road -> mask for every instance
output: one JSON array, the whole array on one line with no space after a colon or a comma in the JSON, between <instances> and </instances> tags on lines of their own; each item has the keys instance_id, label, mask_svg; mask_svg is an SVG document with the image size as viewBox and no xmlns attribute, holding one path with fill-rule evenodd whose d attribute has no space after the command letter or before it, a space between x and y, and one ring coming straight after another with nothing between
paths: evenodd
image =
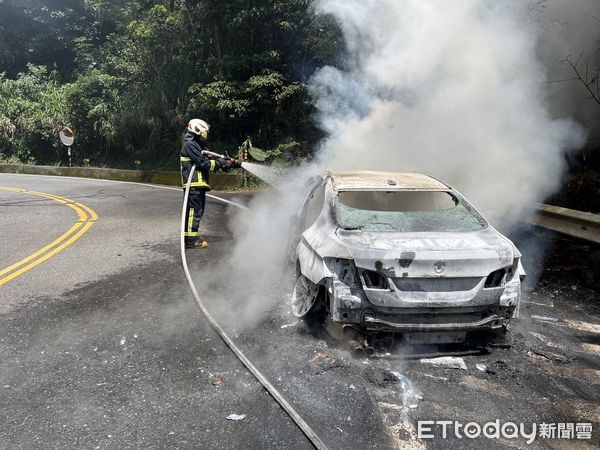
<instances>
[{"instance_id":1,"label":"road","mask_svg":"<svg viewBox=\"0 0 600 450\"><path fill-rule=\"evenodd\" d=\"M18 262L62 236L70 227L92 223L78 238L47 259L0 286L0 448L121 448L125 447L276 448L311 448L301 432L227 349L197 310L181 270L178 243L181 190L107 181L0 174L0 186L28 191L0 190L0 270ZM523 446L523 439L416 439L415 420L506 421L526 423L593 422L593 439L578 444L597 444L600 415L600 298L594 281L586 277L589 246L527 229L512 236L526 255L526 267L532 267L520 320L511 332L507 344L476 349L478 354L463 356L468 370L436 368L420 363L413 350L394 342L380 341L380 358L355 360L327 333L312 333L291 316L288 305L289 279L284 278L246 285L227 265L234 247L231 218L237 213L236 208L210 199L204 227L210 248L189 255L190 268L204 301L224 328L331 448L467 448ZM393 372L401 373L424 397L416 409L407 409L401 382ZM68 199L95 212L99 218L82 220L70 205L32 194L33 190ZM534 448L566 447L567 441L537 439ZM231 414L246 414L243 421L225 420ZM252 260L242 264L252 274ZM546 252L537 251L543 241Z\"/></svg>"}]
</instances>

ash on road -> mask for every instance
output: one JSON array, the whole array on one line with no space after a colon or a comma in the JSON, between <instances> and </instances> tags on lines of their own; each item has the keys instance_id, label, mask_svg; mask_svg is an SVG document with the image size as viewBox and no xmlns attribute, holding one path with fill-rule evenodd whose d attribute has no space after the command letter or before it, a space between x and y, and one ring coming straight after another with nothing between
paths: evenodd
<instances>
[{"instance_id":1,"label":"ash on road","mask_svg":"<svg viewBox=\"0 0 600 450\"><path fill-rule=\"evenodd\" d=\"M103 181L0 175L0 184L67 196L93 208L101 217L88 234L47 262L0 287L0 446L10 448L95 447L310 448L302 434L207 326L191 298L179 264L177 232L182 191ZM230 220L236 210L210 200L204 225L210 248L188 256L194 277L205 301L226 330L331 448L456 447L469 448L523 446L523 441L416 439L415 420L506 421L530 423L593 422L594 430L590 444L598 443L600 384L600 301L595 282L587 278L589 246L527 231L518 237L525 243L540 239L550 250L547 257L530 252L523 261L541 271L530 279L520 321L513 329L507 344L476 349L479 354L463 356L468 370L433 367L410 358L412 349L384 340L390 355L367 360L354 360L324 332L315 336L290 314L287 279L264 283L262 291L246 292L221 269L231 252ZM72 217L40 201L26 203L15 197L0 197L0 227L3 231L2 268L55 238L56 230L71 226ZM400 373L425 395L417 409L409 409L403 401L403 382L394 372ZM259 298L264 302L247 324L244 305ZM538 448L566 446L565 440L536 440ZM246 414L243 421L225 420L231 414Z\"/></svg>"}]
</instances>

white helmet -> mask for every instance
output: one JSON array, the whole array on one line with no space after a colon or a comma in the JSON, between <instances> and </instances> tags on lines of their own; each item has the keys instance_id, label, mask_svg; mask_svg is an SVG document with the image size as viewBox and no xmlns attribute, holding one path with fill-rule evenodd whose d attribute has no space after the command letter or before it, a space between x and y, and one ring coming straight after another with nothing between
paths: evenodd
<instances>
[{"instance_id":1,"label":"white helmet","mask_svg":"<svg viewBox=\"0 0 600 450\"><path fill-rule=\"evenodd\" d=\"M199 136L203 139L206 140L208 136L208 131L210 127L206 122L200 119L193 119L188 123L187 130L190 132Z\"/></svg>"}]
</instances>

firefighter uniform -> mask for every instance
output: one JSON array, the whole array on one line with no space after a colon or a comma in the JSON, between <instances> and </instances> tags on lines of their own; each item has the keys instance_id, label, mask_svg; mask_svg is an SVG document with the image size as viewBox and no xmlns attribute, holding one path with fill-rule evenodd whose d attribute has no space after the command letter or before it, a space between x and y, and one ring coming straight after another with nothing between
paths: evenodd
<instances>
[{"instance_id":1,"label":"firefighter uniform","mask_svg":"<svg viewBox=\"0 0 600 450\"><path fill-rule=\"evenodd\" d=\"M192 166L196 164L196 169L193 175L187 205L185 223L185 242L188 247L195 244L198 240L199 232L199 225L204 213L206 200L206 192L210 191L209 178L209 173L222 168L223 162L209 158L201 152L207 149L206 145L192 133L187 132L185 136L180 155L180 161L182 180L182 185L184 189L187 185Z\"/></svg>"}]
</instances>

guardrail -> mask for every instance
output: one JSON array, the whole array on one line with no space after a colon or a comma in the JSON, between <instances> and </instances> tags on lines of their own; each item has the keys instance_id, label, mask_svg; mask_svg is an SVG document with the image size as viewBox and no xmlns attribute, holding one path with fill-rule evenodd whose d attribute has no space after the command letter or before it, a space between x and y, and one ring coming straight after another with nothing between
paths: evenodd
<instances>
[{"instance_id":1,"label":"guardrail","mask_svg":"<svg viewBox=\"0 0 600 450\"><path fill-rule=\"evenodd\" d=\"M181 177L179 172L109 169L108 168L76 167L0 164L0 172L46 175L68 176L138 182L156 184L180 186ZM596 214L574 210L546 204L539 204L537 210L529 221L534 224L572 237L600 244L600 214ZM243 174L223 174L211 174L211 187L216 190L235 190L243 187Z\"/></svg>"},{"instance_id":2,"label":"guardrail","mask_svg":"<svg viewBox=\"0 0 600 450\"><path fill-rule=\"evenodd\" d=\"M539 204L537 210L532 219L532 223L539 226L573 237L600 244L600 214L589 213L546 204Z\"/></svg>"}]
</instances>

